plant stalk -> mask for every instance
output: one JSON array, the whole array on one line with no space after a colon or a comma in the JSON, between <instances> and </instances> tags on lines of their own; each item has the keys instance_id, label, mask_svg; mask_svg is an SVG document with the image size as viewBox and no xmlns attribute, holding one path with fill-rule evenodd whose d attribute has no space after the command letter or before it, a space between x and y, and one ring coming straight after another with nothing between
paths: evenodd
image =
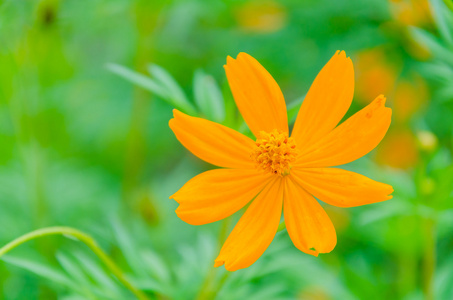
<instances>
[{"instance_id":1,"label":"plant stalk","mask_svg":"<svg viewBox=\"0 0 453 300\"><path fill-rule=\"evenodd\" d=\"M0 248L0 258L5 254L24 243L31 240L42 237L53 235L62 235L67 237L70 236L86 244L105 265L111 273L115 275L120 282L128 289L140 300L147 300L148 298L143 292L135 288L126 278L120 269L99 246L95 240L90 236L76 229L68 227L48 227L33 231L21 236Z\"/></svg>"},{"instance_id":2,"label":"plant stalk","mask_svg":"<svg viewBox=\"0 0 453 300\"><path fill-rule=\"evenodd\" d=\"M435 228L434 221L431 219L425 218L427 219L423 219L422 227L424 238L424 243L425 247L423 257L423 275L422 273L423 290L426 300L434 300L434 279L436 260L436 247Z\"/></svg>"}]
</instances>

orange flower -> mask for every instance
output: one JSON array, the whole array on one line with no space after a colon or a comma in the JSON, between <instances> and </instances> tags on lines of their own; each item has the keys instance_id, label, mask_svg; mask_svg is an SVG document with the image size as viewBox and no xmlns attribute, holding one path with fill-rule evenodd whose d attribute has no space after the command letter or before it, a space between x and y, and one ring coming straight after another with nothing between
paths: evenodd
<instances>
[{"instance_id":1,"label":"orange flower","mask_svg":"<svg viewBox=\"0 0 453 300\"><path fill-rule=\"evenodd\" d=\"M428 0L401 0L395 1L391 1L391 10L396 20L405 25L410 26L423 26L428 25L432 23L431 8Z\"/></svg>"},{"instance_id":2,"label":"orange flower","mask_svg":"<svg viewBox=\"0 0 453 300\"><path fill-rule=\"evenodd\" d=\"M308 92L300 110L290 137L287 120L286 106L281 90L270 74L250 55L241 52L236 59L228 57L225 68L230 87L240 112L257 140L253 140L229 128L204 119L191 117L174 109L174 117L169 123L178 140L190 151L201 159L223 168L205 172L191 179L171 197L179 203L176 213L184 221L193 225L200 225L220 220L229 216L251 203L227 239L215 261L215 268L224 264L227 270L232 271L250 266L261 256L274 238L283 212L287 230L295 246L302 251L315 256L332 251L336 244L336 233L333 224L315 197L329 204L342 207L352 207L391 199L392 187L372 180L357 173L330 167L345 164L361 157L374 149L384 136L390 124L391 110L385 106L385 97L379 96L370 104L338 126L352 102L354 83L353 63L344 52L337 52L320 72Z\"/></svg>"},{"instance_id":3,"label":"orange flower","mask_svg":"<svg viewBox=\"0 0 453 300\"><path fill-rule=\"evenodd\" d=\"M394 64L390 63L383 49L375 48L374 49L361 52L357 55L356 66L356 73L358 85L356 89L356 95L361 103L366 104L370 103L372 98L381 93L387 94L392 92L397 77L398 69Z\"/></svg>"},{"instance_id":4,"label":"orange flower","mask_svg":"<svg viewBox=\"0 0 453 300\"><path fill-rule=\"evenodd\" d=\"M239 25L243 30L258 33L271 33L276 32L284 28L287 22L287 13L284 7L277 2L272 0L263 1L263 0L245 2L236 13L236 17Z\"/></svg>"},{"instance_id":5,"label":"orange flower","mask_svg":"<svg viewBox=\"0 0 453 300\"><path fill-rule=\"evenodd\" d=\"M426 83L421 77L417 75L413 75L410 79L404 79L399 81L395 88L393 105L395 121L403 123L408 121L427 101L429 99L428 90Z\"/></svg>"},{"instance_id":6,"label":"orange flower","mask_svg":"<svg viewBox=\"0 0 453 300\"><path fill-rule=\"evenodd\" d=\"M396 168L407 169L414 167L418 163L419 156L416 137L408 128L401 128L395 129L390 131L382 142L376 154L376 158L377 162L386 165Z\"/></svg>"}]
</instances>

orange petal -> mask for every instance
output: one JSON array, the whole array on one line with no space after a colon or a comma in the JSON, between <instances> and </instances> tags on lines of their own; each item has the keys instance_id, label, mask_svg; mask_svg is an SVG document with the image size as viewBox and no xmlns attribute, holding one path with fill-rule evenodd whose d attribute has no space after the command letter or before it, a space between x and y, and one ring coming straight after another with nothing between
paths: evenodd
<instances>
[{"instance_id":1,"label":"orange petal","mask_svg":"<svg viewBox=\"0 0 453 300\"><path fill-rule=\"evenodd\" d=\"M299 185L293 176L289 175L285 185L284 200L284 216L287 230L290 237L295 246L300 250L308 254L316 256L320 253L327 253L333 250L337 241L335 229L329 217L319 203Z\"/></svg>"},{"instance_id":2,"label":"orange petal","mask_svg":"<svg viewBox=\"0 0 453 300\"><path fill-rule=\"evenodd\" d=\"M329 61L318 74L308 92L301 106L291 135L296 139L296 143L304 147L325 136L339 123L349 108L353 99L354 87L354 74L353 65L351 59L347 57L344 51L337 52Z\"/></svg>"},{"instance_id":3,"label":"orange petal","mask_svg":"<svg viewBox=\"0 0 453 300\"><path fill-rule=\"evenodd\" d=\"M227 239L215 261L215 267L225 264L225 268L230 271L235 271L239 269L246 268L255 262L265 251L272 241L277 231L281 216L283 192L283 186L281 178L276 178L273 182L269 183L250 205L233 230Z\"/></svg>"},{"instance_id":4,"label":"orange petal","mask_svg":"<svg viewBox=\"0 0 453 300\"><path fill-rule=\"evenodd\" d=\"M190 152L209 163L222 167L235 168L253 168L254 164L250 157L252 151L254 146L254 141L238 132L222 125L203 119L189 116L175 109L174 110L174 118L170 120L169 125L178 139Z\"/></svg>"},{"instance_id":5,"label":"orange petal","mask_svg":"<svg viewBox=\"0 0 453 300\"><path fill-rule=\"evenodd\" d=\"M286 106L283 95L278 85L273 78L257 60L245 53L239 53L236 60L228 56L226 65L224 66L229 84L237 106L248 126L256 137L260 131L270 132L275 129L288 133L288 130Z\"/></svg>"},{"instance_id":6,"label":"orange petal","mask_svg":"<svg viewBox=\"0 0 453 300\"><path fill-rule=\"evenodd\" d=\"M323 167L340 165L348 163L357 159L365 155L375 148L385 135L390 125L392 109L385 107L385 97L381 95L367 106L352 116L319 141L304 149L303 153L299 153L299 160L294 164L300 167Z\"/></svg>"},{"instance_id":7,"label":"orange petal","mask_svg":"<svg viewBox=\"0 0 453 300\"><path fill-rule=\"evenodd\" d=\"M196 176L187 182L180 190L170 197L180 204L176 211L177 215L184 221L192 225L200 225L218 221L231 215L243 207L257 195L269 182L272 175L259 172L252 169L247 170L241 169L218 169L205 172Z\"/></svg>"},{"instance_id":8,"label":"orange petal","mask_svg":"<svg viewBox=\"0 0 453 300\"><path fill-rule=\"evenodd\" d=\"M310 193L322 201L334 206L345 207L353 207L388 200L392 198L391 194L393 190L392 186L375 181L367 177L354 172L344 170L335 168L307 168L305 169L292 169L291 173L296 181Z\"/></svg>"}]
</instances>

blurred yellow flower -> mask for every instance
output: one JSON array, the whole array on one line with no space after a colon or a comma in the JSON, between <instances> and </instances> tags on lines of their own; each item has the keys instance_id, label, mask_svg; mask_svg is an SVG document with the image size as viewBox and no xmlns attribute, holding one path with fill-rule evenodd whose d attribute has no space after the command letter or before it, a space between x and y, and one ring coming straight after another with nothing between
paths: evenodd
<instances>
[{"instance_id":1,"label":"blurred yellow flower","mask_svg":"<svg viewBox=\"0 0 453 300\"><path fill-rule=\"evenodd\" d=\"M377 146L387 131L391 121L391 109L385 107L385 96L379 96L370 104L338 126L351 104L354 90L354 74L352 62L345 53L338 51L318 74L305 98L290 137L285 100L279 86L268 72L250 55L241 52L236 59L228 57L225 70L237 106L248 126L257 139L253 140L225 126L206 120L189 116L176 110L169 124L179 141L189 150L203 160L223 168L205 172L191 179L178 191L170 197L179 203L176 213L185 222L195 225L210 223L230 216L251 202L247 209L225 242L215 262L216 267L224 265L227 270L233 271L250 266L262 255L274 238L283 213L288 233L295 246L302 251L315 256L332 251L337 240L334 226L326 213L315 197L329 204L342 207L352 207L391 199L392 187L353 172L331 167L345 164L363 156Z\"/></svg>"},{"instance_id":2,"label":"blurred yellow flower","mask_svg":"<svg viewBox=\"0 0 453 300\"><path fill-rule=\"evenodd\" d=\"M399 80L395 88L393 105L395 120L398 122L406 122L421 108L423 104L427 101L428 95L427 87L425 81L421 77L417 76L412 76L410 80Z\"/></svg>"},{"instance_id":3,"label":"blurred yellow flower","mask_svg":"<svg viewBox=\"0 0 453 300\"><path fill-rule=\"evenodd\" d=\"M388 61L384 52L380 48L369 50L362 52L357 55L357 84L356 93L360 102L367 104L376 95L381 93L384 94L389 94L393 90L395 81L397 76L397 71L395 66Z\"/></svg>"},{"instance_id":4,"label":"blurred yellow flower","mask_svg":"<svg viewBox=\"0 0 453 300\"><path fill-rule=\"evenodd\" d=\"M326 289L319 286L308 286L301 291L298 296L297 299L302 300L328 300L332 299L326 291Z\"/></svg>"},{"instance_id":5,"label":"blurred yellow flower","mask_svg":"<svg viewBox=\"0 0 453 300\"><path fill-rule=\"evenodd\" d=\"M287 14L285 8L276 1L266 0L268 1L249 1L242 5L236 12L237 21L240 27L246 31L262 33L268 33L275 32L283 28L287 22Z\"/></svg>"},{"instance_id":6,"label":"blurred yellow flower","mask_svg":"<svg viewBox=\"0 0 453 300\"><path fill-rule=\"evenodd\" d=\"M428 95L426 84L422 78L418 76L412 76L410 80L406 79L402 79L398 81L395 87L392 99L395 126L388 132L386 137L382 142L377 152L376 158L378 163L396 168L404 169L408 169L415 166L418 162L420 145L416 135L408 128L408 124L411 118L423 105L427 101Z\"/></svg>"},{"instance_id":7,"label":"blurred yellow flower","mask_svg":"<svg viewBox=\"0 0 453 300\"><path fill-rule=\"evenodd\" d=\"M399 22L405 25L410 26L424 26L432 23L432 19L430 6L428 0L391 0L391 8L394 18Z\"/></svg>"},{"instance_id":8,"label":"blurred yellow flower","mask_svg":"<svg viewBox=\"0 0 453 300\"><path fill-rule=\"evenodd\" d=\"M419 156L416 137L414 135L409 129L397 129L389 131L380 146L377 150L376 157L378 163L396 168L405 169L413 167L418 161Z\"/></svg>"},{"instance_id":9,"label":"blurred yellow flower","mask_svg":"<svg viewBox=\"0 0 453 300\"><path fill-rule=\"evenodd\" d=\"M437 148L438 144L438 140L436 136L431 132L429 131L423 130L417 132L417 138L419 146L422 151L429 152L427 153L432 152Z\"/></svg>"}]
</instances>

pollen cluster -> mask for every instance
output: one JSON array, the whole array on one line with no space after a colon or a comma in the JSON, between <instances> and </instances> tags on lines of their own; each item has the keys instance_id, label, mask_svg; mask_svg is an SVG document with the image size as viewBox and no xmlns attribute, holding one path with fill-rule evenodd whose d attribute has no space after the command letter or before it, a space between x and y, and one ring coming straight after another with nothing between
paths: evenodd
<instances>
[{"instance_id":1,"label":"pollen cluster","mask_svg":"<svg viewBox=\"0 0 453 300\"><path fill-rule=\"evenodd\" d=\"M291 163L295 160L297 155L295 142L293 138L288 137L287 133L281 132L275 129L269 133L262 131L257 139L255 145L256 145L250 157L256 162L258 168L274 174L284 176L289 174L291 167Z\"/></svg>"}]
</instances>

